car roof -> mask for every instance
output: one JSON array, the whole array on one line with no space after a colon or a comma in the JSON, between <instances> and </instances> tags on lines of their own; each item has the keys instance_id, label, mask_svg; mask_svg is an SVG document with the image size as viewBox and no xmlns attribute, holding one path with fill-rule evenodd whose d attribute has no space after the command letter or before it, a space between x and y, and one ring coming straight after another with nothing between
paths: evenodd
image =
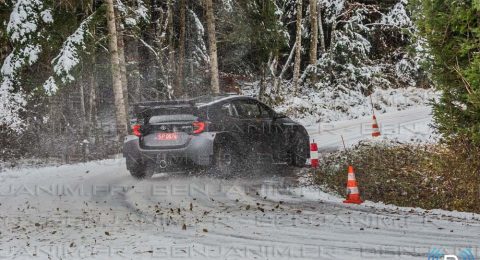
<instances>
[{"instance_id":1,"label":"car roof","mask_svg":"<svg viewBox=\"0 0 480 260\"><path fill-rule=\"evenodd\" d=\"M204 96L197 98L194 99L195 104L199 107L204 107L209 106L228 101L239 100L244 100L248 99L253 100L257 100L252 97L240 95L218 95L214 96Z\"/></svg>"},{"instance_id":2,"label":"car roof","mask_svg":"<svg viewBox=\"0 0 480 260\"><path fill-rule=\"evenodd\" d=\"M220 94L216 95L208 95L187 99L172 100L158 101L148 101L134 104L134 108L135 114L139 114L158 109L170 107L190 107L203 108L224 102L234 100L257 100L252 97L245 96L234 94Z\"/></svg>"}]
</instances>

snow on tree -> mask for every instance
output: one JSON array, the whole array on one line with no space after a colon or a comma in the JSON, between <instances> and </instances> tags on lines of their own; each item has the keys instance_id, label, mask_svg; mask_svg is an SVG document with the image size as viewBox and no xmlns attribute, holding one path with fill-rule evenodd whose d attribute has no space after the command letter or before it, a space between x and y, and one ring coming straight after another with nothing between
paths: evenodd
<instances>
[{"instance_id":1,"label":"snow on tree","mask_svg":"<svg viewBox=\"0 0 480 260\"><path fill-rule=\"evenodd\" d=\"M150 21L150 17L148 9L145 5L145 3L141 0L137 0L135 6L126 5L119 0L117 2L117 9L121 12L121 16L125 17L124 18L124 25L127 27L134 27L139 25L143 23L146 23Z\"/></svg>"},{"instance_id":2,"label":"snow on tree","mask_svg":"<svg viewBox=\"0 0 480 260\"><path fill-rule=\"evenodd\" d=\"M326 14L325 17L326 22L330 24L334 23L339 15L342 13L345 6L345 0L321 0L323 1L319 1L324 8Z\"/></svg>"},{"instance_id":3,"label":"snow on tree","mask_svg":"<svg viewBox=\"0 0 480 260\"><path fill-rule=\"evenodd\" d=\"M326 52L322 53L315 66L308 66L302 77L303 86L300 93L293 98L281 98L277 108L281 111L298 118L308 118L307 122L318 121L323 122L368 115L371 111L368 95L372 95L376 103L376 108L380 111L386 112L393 107L397 109L403 109L410 106L421 105L431 98L438 96L429 89L418 89L417 86L428 86L428 77L422 68L427 58L424 41L419 36L407 10L405 0L401 0L388 7L388 5L381 6L374 3L366 4L354 1L334 0L321 0L319 5L323 11L324 24L328 30ZM292 96L292 83L285 83L278 96L283 97ZM403 99L395 98L393 102L389 97L398 97L403 95ZM309 77L312 73L316 77Z\"/></svg>"},{"instance_id":4,"label":"snow on tree","mask_svg":"<svg viewBox=\"0 0 480 260\"><path fill-rule=\"evenodd\" d=\"M207 62L211 61L209 60L207 48L204 40L205 34L205 28L195 12L189 9L188 14L193 21L193 31L195 35L195 39L192 39L194 46L192 53L192 57L193 57L192 61L196 67L200 67Z\"/></svg>"},{"instance_id":5,"label":"snow on tree","mask_svg":"<svg viewBox=\"0 0 480 260\"><path fill-rule=\"evenodd\" d=\"M331 33L330 48L319 60L314 70L322 79L317 83L318 87L337 85L341 89L356 89L366 94L376 88L398 87L402 84L409 86L415 86L421 69L420 60L415 52L409 51L409 45L413 45L418 38L415 36L416 30L406 10L406 0L401 0L385 12L378 7L379 6L349 3L339 0L335 1L323 1L326 15L326 20L335 30ZM381 50L379 46L389 46L388 50ZM394 41L398 35L401 40ZM379 15L380 19L373 19Z\"/></svg>"},{"instance_id":6,"label":"snow on tree","mask_svg":"<svg viewBox=\"0 0 480 260\"><path fill-rule=\"evenodd\" d=\"M86 50L85 37L88 33L88 27L93 15L82 21L80 25L73 34L68 37L64 43L59 53L52 61L53 68L54 72L54 76L49 77L49 79L44 83L43 87L47 94L51 95L56 93L58 89L55 78L58 78L62 84L72 83L76 78L72 75L72 72L79 63L81 53Z\"/></svg>"},{"instance_id":7,"label":"snow on tree","mask_svg":"<svg viewBox=\"0 0 480 260\"><path fill-rule=\"evenodd\" d=\"M150 16L148 12L148 8L146 7L144 2L142 0L138 0L136 2L137 4L136 8L134 9L135 17L136 21L137 19L137 23L140 22L147 22L150 20Z\"/></svg>"},{"instance_id":8,"label":"snow on tree","mask_svg":"<svg viewBox=\"0 0 480 260\"><path fill-rule=\"evenodd\" d=\"M352 10L350 16L342 20L342 27L332 33L332 40L330 46L329 51L321 56L317 63L314 73L319 75L320 81L315 84L317 89L323 89L326 87L335 86L338 91L347 92L351 90L366 92L368 85L372 83L372 77L378 72L378 68L372 66L369 57L370 51L372 46L368 38L369 37L370 29L364 25L369 10L363 6L359 8ZM330 13L334 16L342 12L343 1L338 1L337 5L329 5L326 13ZM337 23L335 20L331 23Z\"/></svg>"},{"instance_id":9,"label":"snow on tree","mask_svg":"<svg viewBox=\"0 0 480 260\"><path fill-rule=\"evenodd\" d=\"M232 0L222 0L222 4L221 5L224 9L225 10L228 12L232 12L233 10L233 4Z\"/></svg>"},{"instance_id":10,"label":"snow on tree","mask_svg":"<svg viewBox=\"0 0 480 260\"><path fill-rule=\"evenodd\" d=\"M21 85L21 70L27 66L33 65L37 61L42 49L42 42L45 36L44 26L53 22L53 18L51 13L51 9L41 0L16 0L14 4L7 27L7 31L10 42L15 46L13 50L4 61L1 70L0 95L0 124L20 132L25 123L20 115L27 103L28 93L25 93Z\"/></svg>"},{"instance_id":11,"label":"snow on tree","mask_svg":"<svg viewBox=\"0 0 480 260\"><path fill-rule=\"evenodd\" d=\"M398 3L390 10L388 14L382 16L382 20L381 18L380 24L394 26L396 27L409 29L413 28L413 23L410 18L411 17L407 14L406 7L407 1L403 0Z\"/></svg>"}]
</instances>

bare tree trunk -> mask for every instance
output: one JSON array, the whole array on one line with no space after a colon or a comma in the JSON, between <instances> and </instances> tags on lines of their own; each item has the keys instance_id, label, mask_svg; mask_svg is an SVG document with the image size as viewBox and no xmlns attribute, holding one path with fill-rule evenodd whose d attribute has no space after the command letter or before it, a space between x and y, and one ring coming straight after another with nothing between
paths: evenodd
<instances>
[{"instance_id":1,"label":"bare tree trunk","mask_svg":"<svg viewBox=\"0 0 480 260\"><path fill-rule=\"evenodd\" d=\"M337 21L335 20L333 20L332 24L330 40L329 46L330 50L335 43L336 41L335 31L336 32L337 25Z\"/></svg>"},{"instance_id":2,"label":"bare tree trunk","mask_svg":"<svg viewBox=\"0 0 480 260\"><path fill-rule=\"evenodd\" d=\"M273 79L273 85L271 89L270 90L270 96L272 96L276 93L275 90L275 84L277 80L278 62L278 51L277 54L273 55L273 53L270 53L270 56L269 61L267 65L269 71L272 79Z\"/></svg>"},{"instance_id":3,"label":"bare tree trunk","mask_svg":"<svg viewBox=\"0 0 480 260\"><path fill-rule=\"evenodd\" d=\"M127 74L128 78L129 88L132 94L131 103L137 103L142 101L141 74L139 68L139 42L137 38L129 38L125 41L126 45L126 59L129 65L129 73Z\"/></svg>"},{"instance_id":4,"label":"bare tree trunk","mask_svg":"<svg viewBox=\"0 0 480 260\"><path fill-rule=\"evenodd\" d=\"M82 75L82 79L79 85L80 105L80 112L82 128L82 138L86 138L87 136L87 120L86 115L85 96L85 85L86 81L84 77Z\"/></svg>"},{"instance_id":5,"label":"bare tree trunk","mask_svg":"<svg viewBox=\"0 0 480 260\"><path fill-rule=\"evenodd\" d=\"M114 9L113 0L105 0L107 7L107 24L109 36L109 49L111 62L112 72L113 88L115 104L117 133L117 140L120 142L126 136L128 132L127 127L127 117L126 113L121 79L121 73L119 61L117 35L115 19L115 13Z\"/></svg>"},{"instance_id":6,"label":"bare tree trunk","mask_svg":"<svg viewBox=\"0 0 480 260\"><path fill-rule=\"evenodd\" d=\"M95 131L95 141L99 140L98 139L96 133L96 75L96 50L94 47L91 52L90 58L90 64L88 67L89 90L88 97L87 125L86 134L87 138L90 138L92 135L92 130ZM95 39L96 27L94 27L91 32L91 33Z\"/></svg>"},{"instance_id":7,"label":"bare tree trunk","mask_svg":"<svg viewBox=\"0 0 480 260\"><path fill-rule=\"evenodd\" d=\"M88 105L89 103L88 112L88 128L87 132L88 136L91 136L92 129L95 129L96 125L96 91L95 64L96 60L95 57L95 53L92 57L92 59L91 72L89 76L90 77L89 100Z\"/></svg>"},{"instance_id":8,"label":"bare tree trunk","mask_svg":"<svg viewBox=\"0 0 480 260\"><path fill-rule=\"evenodd\" d=\"M320 49L322 53L325 53L326 51L325 36L323 28L322 12L320 4L319 4L317 9L318 17L318 26L320 42Z\"/></svg>"},{"instance_id":9,"label":"bare tree trunk","mask_svg":"<svg viewBox=\"0 0 480 260\"><path fill-rule=\"evenodd\" d=\"M302 38L302 0L297 0L297 8L296 13L297 11L296 20L296 27L295 54L294 71L293 78L294 90L296 94L298 91L299 83L301 60Z\"/></svg>"},{"instance_id":10,"label":"bare tree trunk","mask_svg":"<svg viewBox=\"0 0 480 260\"><path fill-rule=\"evenodd\" d=\"M128 69L127 78L128 88L131 94L131 98L129 97L130 104L138 103L142 101L141 75L139 68L139 62L140 64L139 55L139 39L136 37L129 37L124 35L124 42L126 51L125 56L126 64L129 64ZM129 5L133 7L134 6L138 7L138 0L129 0ZM140 34L138 37L142 37Z\"/></svg>"},{"instance_id":11,"label":"bare tree trunk","mask_svg":"<svg viewBox=\"0 0 480 260\"><path fill-rule=\"evenodd\" d=\"M128 86L127 71L126 67L125 50L125 45L124 41L123 32L124 31L120 23L120 18L118 17L116 25L117 29L117 43L118 49L119 63L121 75L122 88L126 112L128 116L129 106L129 97Z\"/></svg>"},{"instance_id":12,"label":"bare tree trunk","mask_svg":"<svg viewBox=\"0 0 480 260\"><path fill-rule=\"evenodd\" d=\"M296 50L296 43L292 48L292 49L286 62L284 65L280 74L274 81L274 85L273 88L276 94L278 94L280 90L280 88L279 86L282 81L284 76L292 61Z\"/></svg>"},{"instance_id":13,"label":"bare tree trunk","mask_svg":"<svg viewBox=\"0 0 480 260\"><path fill-rule=\"evenodd\" d=\"M206 11L207 25L208 34L209 48L210 57L211 77L211 89L214 94L220 94L219 80L218 61L217 52L217 48L215 22L213 6L212 0L205 0Z\"/></svg>"},{"instance_id":14,"label":"bare tree trunk","mask_svg":"<svg viewBox=\"0 0 480 260\"><path fill-rule=\"evenodd\" d=\"M311 28L310 55L310 65L315 65L317 61L318 55L318 48L317 50L318 42L318 30L319 32L318 25L317 4L317 0L310 0L310 18Z\"/></svg>"},{"instance_id":15,"label":"bare tree trunk","mask_svg":"<svg viewBox=\"0 0 480 260\"><path fill-rule=\"evenodd\" d=\"M167 7L168 5L166 23L164 27L168 35L168 67L167 65L168 73L168 80L167 85L173 85L173 97L171 97L171 93L169 93L171 98L174 98L180 95L178 88L178 84L176 81L176 77L175 73L176 67L175 53L174 38L174 23L173 14L174 8L172 0L168 0Z\"/></svg>"},{"instance_id":16,"label":"bare tree trunk","mask_svg":"<svg viewBox=\"0 0 480 260\"><path fill-rule=\"evenodd\" d=\"M164 45L166 33L166 28L162 25L165 19L165 23L168 27L168 14L166 17L163 8L163 1L157 0L153 0L152 3L153 8L153 12L152 17L156 17L152 20L154 27L154 36L152 44L153 49L158 51L158 55L155 60L155 73L156 77L155 82L155 95L156 99L163 99L170 98L170 95L168 87L171 83L172 75L168 72L169 64L164 64L162 57L162 52L159 50L164 50Z\"/></svg>"},{"instance_id":17,"label":"bare tree trunk","mask_svg":"<svg viewBox=\"0 0 480 260\"><path fill-rule=\"evenodd\" d=\"M184 87L184 77L185 55L185 51L186 29L186 1L184 0L180 0L180 24L179 47L179 51L177 71L177 85L176 89L177 93L175 94L181 95L183 91Z\"/></svg>"},{"instance_id":18,"label":"bare tree trunk","mask_svg":"<svg viewBox=\"0 0 480 260\"><path fill-rule=\"evenodd\" d=\"M141 31L141 36L139 40L139 52L141 59L138 59L139 65L139 70L141 74L139 78L141 82L142 91L142 95L147 99L154 99L157 92L157 65L159 62L159 55L157 50L155 46L157 28L159 17L159 7L156 0L151 0L150 8L150 22L148 26L145 26L145 29Z\"/></svg>"},{"instance_id":19,"label":"bare tree trunk","mask_svg":"<svg viewBox=\"0 0 480 260\"><path fill-rule=\"evenodd\" d=\"M260 87L258 95L258 99L262 101L264 100L264 96L266 87L266 68L264 67L268 66L266 64L262 64L262 75L260 83ZM270 63L271 61L267 62Z\"/></svg>"}]
</instances>

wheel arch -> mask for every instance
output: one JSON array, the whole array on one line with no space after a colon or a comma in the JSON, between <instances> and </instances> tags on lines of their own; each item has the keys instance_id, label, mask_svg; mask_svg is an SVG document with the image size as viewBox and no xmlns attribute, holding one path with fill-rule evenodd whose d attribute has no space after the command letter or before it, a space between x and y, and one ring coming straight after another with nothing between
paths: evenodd
<instances>
[{"instance_id":1,"label":"wheel arch","mask_svg":"<svg viewBox=\"0 0 480 260\"><path fill-rule=\"evenodd\" d=\"M299 136L302 138L306 145L306 147L305 147L307 151L309 150L310 138L307 131L306 130L302 125L297 125L293 127L292 131L289 136L289 145L291 149L292 147L292 146L296 140L295 139ZM310 155L308 152L305 152L305 155L308 159Z\"/></svg>"},{"instance_id":2,"label":"wheel arch","mask_svg":"<svg viewBox=\"0 0 480 260\"><path fill-rule=\"evenodd\" d=\"M237 136L229 132L220 132L216 134L214 141L214 151L216 146L223 143L231 143L236 149L243 150L244 148L244 146L240 138L240 137Z\"/></svg>"}]
</instances>

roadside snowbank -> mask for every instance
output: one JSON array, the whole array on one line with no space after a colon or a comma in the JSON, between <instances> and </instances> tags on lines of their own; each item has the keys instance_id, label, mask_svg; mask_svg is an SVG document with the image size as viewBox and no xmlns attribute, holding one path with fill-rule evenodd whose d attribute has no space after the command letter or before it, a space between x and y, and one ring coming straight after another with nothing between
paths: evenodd
<instances>
[{"instance_id":1,"label":"roadside snowbank","mask_svg":"<svg viewBox=\"0 0 480 260\"><path fill-rule=\"evenodd\" d=\"M469 220L480 221L480 214L468 212L452 211L437 209L428 210L417 207L401 207L394 205L381 202L367 201L360 205L351 204L350 207L359 210L362 208L371 208L412 214L434 216L438 216L455 218L463 220ZM293 200L297 198L301 200L321 201L330 203L343 204L344 198L332 193L323 192L323 188L317 185L312 185L311 180L313 180L304 174L306 173L299 173L299 186L289 189L290 195L288 196L280 196L273 198L270 195L270 199L286 200L288 199Z\"/></svg>"},{"instance_id":2,"label":"roadside snowbank","mask_svg":"<svg viewBox=\"0 0 480 260\"><path fill-rule=\"evenodd\" d=\"M275 108L280 112L286 113L306 125L310 125L316 123L327 123L337 121L349 120L372 115L372 106L369 98L361 93L353 91L346 93L329 89L315 91L310 91L301 96L286 100ZM428 106L431 100L439 96L431 89L423 89L410 87L402 89L377 89L372 95L372 99L374 106L374 110L376 114L381 114Z\"/></svg>"},{"instance_id":3,"label":"roadside snowbank","mask_svg":"<svg viewBox=\"0 0 480 260\"><path fill-rule=\"evenodd\" d=\"M278 112L284 113L296 120L304 125L311 125L319 123L327 123L355 119L372 115L372 109L370 97L365 95L358 90L335 89L334 87L316 89L306 86L300 94L294 95L291 90L293 89L290 82L284 82L282 87L283 91L279 95L279 103L273 107ZM423 108L429 106L433 101L438 99L439 93L432 89L426 89L411 87L406 88L399 88L375 89L372 95L372 99L375 113L380 114L402 111L414 108ZM243 92L246 95L257 96L260 82L249 83L244 85ZM267 86L267 94L269 93L271 86Z\"/></svg>"}]
</instances>

